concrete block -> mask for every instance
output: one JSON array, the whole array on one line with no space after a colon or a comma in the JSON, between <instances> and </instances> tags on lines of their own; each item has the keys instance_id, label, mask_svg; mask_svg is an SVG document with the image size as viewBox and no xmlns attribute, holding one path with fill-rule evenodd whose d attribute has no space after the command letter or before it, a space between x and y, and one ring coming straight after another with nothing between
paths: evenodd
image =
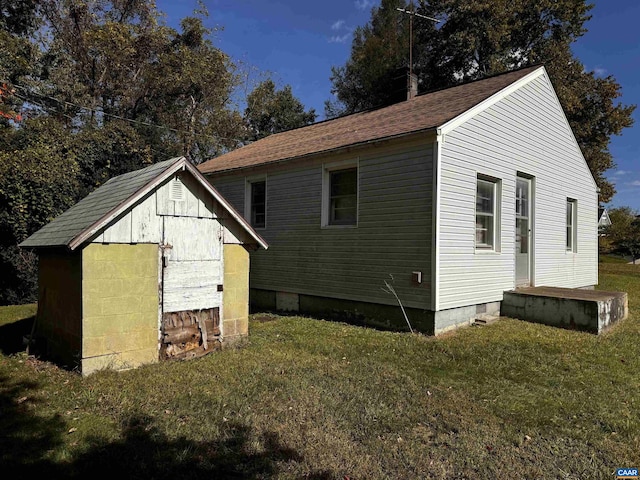
<instances>
[{"instance_id":1,"label":"concrete block","mask_svg":"<svg viewBox=\"0 0 640 480\"><path fill-rule=\"evenodd\" d=\"M222 326L222 335L225 337L229 337L237 335L238 333L236 329L236 321L234 320L224 320Z\"/></svg>"},{"instance_id":2,"label":"concrete block","mask_svg":"<svg viewBox=\"0 0 640 480\"><path fill-rule=\"evenodd\" d=\"M118 354L130 349L129 347L128 340L129 334L121 332L114 333L109 334L105 336L105 351L101 354Z\"/></svg>"},{"instance_id":3,"label":"concrete block","mask_svg":"<svg viewBox=\"0 0 640 480\"><path fill-rule=\"evenodd\" d=\"M128 323L125 328L126 331L135 331L137 332L151 330L156 330L158 327L158 322L157 309L155 315L147 313L138 313L129 315Z\"/></svg>"},{"instance_id":4,"label":"concrete block","mask_svg":"<svg viewBox=\"0 0 640 480\"><path fill-rule=\"evenodd\" d=\"M248 335L248 328L249 326L248 317L245 318L236 320L236 331L238 335Z\"/></svg>"},{"instance_id":5,"label":"concrete block","mask_svg":"<svg viewBox=\"0 0 640 480\"><path fill-rule=\"evenodd\" d=\"M155 292L146 295L138 298L138 303L134 311L141 314L157 318L157 316L159 305L159 299L157 291L157 287L155 287Z\"/></svg>"},{"instance_id":6,"label":"concrete block","mask_svg":"<svg viewBox=\"0 0 640 480\"><path fill-rule=\"evenodd\" d=\"M434 312L435 330L435 335L438 335L462 325L469 325L476 315L476 305L468 306L450 309Z\"/></svg>"},{"instance_id":7,"label":"concrete block","mask_svg":"<svg viewBox=\"0 0 640 480\"><path fill-rule=\"evenodd\" d=\"M103 355L106 351L105 336L89 337L85 335L83 336L82 357Z\"/></svg>"},{"instance_id":8,"label":"concrete block","mask_svg":"<svg viewBox=\"0 0 640 480\"><path fill-rule=\"evenodd\" d=\"M225 321L228 320L248 317L248 305L244 303L225 303L223 310L223 316Z\"/></svg>"},{"instance_id":9,"label":"concrete block","mask_svg":"<svg viewBox=\"0 0 640 480\"><path fill-rule=\"evenodd\" d=\"M485 314L500 316L500 314L501 302L497 301L499 302L490 302L486 304L486 309Z\"/></svg>"},{"instance_id":10,"label":"concrete block","mask_svg":"<svg viewBox=\"0 0 640 480\"><path fill-rule=\"evenodd\" d=\"M136 311L138 306L135 302L135 296L133 301L130 297L109 297L101 299L102 307L102 314L105 316L118 316Z\"/></svg>"},{"instance_id":11,"label":"concrete block","mask_svg":"<svg viewBox=\"0 0 640 480\"><path fill-rule=\"evenodd\" d=\"M141 334L135 331L130 331L125 334L124 335L122 352L142 350L147 350L156 347L157 349L157 338L151 338L147 335Z\"/></svg>"},{"instance_id":12,"label":"concrete block","mask_svg":"<svg viewBox=\"0 0 640 480\"><path fill-rule=\"evenodd\" d=\"M102 300L99 296L95 296L85 295L83 298L83 317L98 317L103 315Z\"/></svg>"},{"instance_id":13,"label":"concrete block","mask_svg":"<svg viewBox=\"0 0 640 480\"><path fill-rule=\"evenodd\" d=\"M157 348L148 349L126 352L118 354L108 354L100 356L83 358L81 362L81 370L83 375L86 376L101 370L121 370L133 368L146 364L157 363L158 357Z\"/></svg>"}]
</instances>

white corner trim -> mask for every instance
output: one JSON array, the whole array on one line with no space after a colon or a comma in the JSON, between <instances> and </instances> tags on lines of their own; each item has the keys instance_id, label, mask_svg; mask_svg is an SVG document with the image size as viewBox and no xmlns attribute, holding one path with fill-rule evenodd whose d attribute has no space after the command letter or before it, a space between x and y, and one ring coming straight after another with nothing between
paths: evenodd
<instances>
[{"instance_id":1,"label":"white corner trim","mask_svg":"<svg viewBox=\"0 0 640 480\"><path fill-rule=\"evenodd\" d=\"M546 72L543 66L540 67L487 98L475 106L454 118L437 128L437 135L444 135L450 132L473 117L481 113L523 86L542 75Z\"/></svg>"},{"instance_id":2,"label":"white corner trim","mask_svg":"<svg viewBox=\"0 0 640 480\"><path fill-rule=\"evenodd\" d=\"M441 203L440 199L441 187L441 157L442 145L444 142L444 136L438 134L434 143L433 160L433 173L432 190L433 194L432 223L432 261L431 284L431 299L432 311L439 311L439 292L440 260L440 212Z\"/></svg>"}]
</instances>

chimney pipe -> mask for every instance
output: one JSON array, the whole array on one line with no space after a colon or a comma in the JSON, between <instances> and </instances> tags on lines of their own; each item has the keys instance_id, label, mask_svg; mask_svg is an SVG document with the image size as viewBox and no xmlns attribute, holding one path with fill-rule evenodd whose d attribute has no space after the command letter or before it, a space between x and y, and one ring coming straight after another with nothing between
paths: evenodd
<instances>
[{"instance_id":1,"label":"chimney pipe","mask_svg":"<svg viewBox=\"0 0 640 480\"><path fill-rule=\"evenodd\" d=\"M407 100L410 100L415 97L418 93L418 78L416 74L412 72L407 74Z\"/></svg>"}]
</instances>

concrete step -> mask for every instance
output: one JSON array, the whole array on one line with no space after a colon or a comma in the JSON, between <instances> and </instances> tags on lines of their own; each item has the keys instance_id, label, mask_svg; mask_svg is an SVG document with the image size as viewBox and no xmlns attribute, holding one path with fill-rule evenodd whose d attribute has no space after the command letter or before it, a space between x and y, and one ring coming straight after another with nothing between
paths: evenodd
<instances>
[{"instance_id":1,"label":"concrete step","mask_svg":"<svg viewBox=\"0 0 640 480\"><path fill-rule=\"evenodd\" d=\"M614 292L595 290L562 288L554 287L526 287L504 292L504 297L501 307L501 315L509 317L566 328L586 331L598 334L603 332L611 325L627 317L628 313L628 300L626 292Z\"/></svg>"}]
</instances>

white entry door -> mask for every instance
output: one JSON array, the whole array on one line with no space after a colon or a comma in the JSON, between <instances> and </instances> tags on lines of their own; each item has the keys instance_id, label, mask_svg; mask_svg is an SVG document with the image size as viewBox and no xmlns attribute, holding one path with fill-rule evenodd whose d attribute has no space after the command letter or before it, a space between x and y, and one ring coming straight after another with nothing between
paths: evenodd
<instances>
[{"instance_id":1,"label":"white entry door","mask_svg":"<svg viewBox=\"0 0 640 480\"><path fill-rule=\"evenodd\" d=\"M515 236L515 244L516 286L527 286L531 285L531 257L532 253L531 244L531 213L532 209L531 200L531 180L523 177L517 177L516 184L516 197L515 202L516 208L515 217L516 221Z\"/></svg>"},{"instance_id":2,"label":"white entry door","mask_svg":"<svg viewBox=\"0 0 640 480\"><path fill-rule=\"evenodd\" d=\"M162 300L164 313L197 310L220 307L222 302L222 289L217 287L223 283L222 257L222 238L221 225L216 219L172 216L164 216L164 233L163 237L164 249L163 272L163 293Z\"/></svg>"}]
</instances>

